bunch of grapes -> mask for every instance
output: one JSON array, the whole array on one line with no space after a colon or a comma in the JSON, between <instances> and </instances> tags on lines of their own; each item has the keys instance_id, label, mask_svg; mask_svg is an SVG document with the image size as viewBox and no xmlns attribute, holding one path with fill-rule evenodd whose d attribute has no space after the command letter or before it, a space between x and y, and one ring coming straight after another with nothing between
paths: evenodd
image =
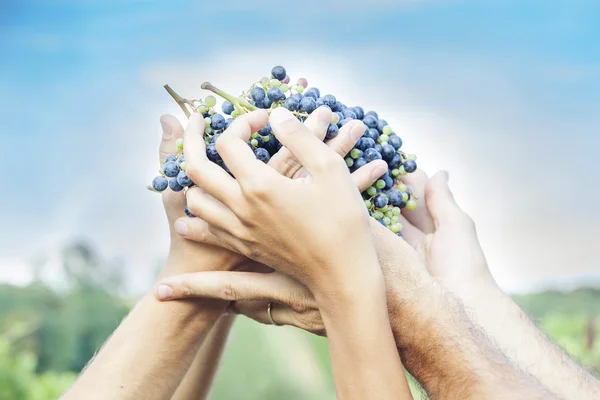
<instances>
[{"instance_id":1,"label":"bunch of grapes","mask_svg":"<svg viewBox=\"0 0 600 400\"><path fill-rule=\"evenodd\" d=\"M258 109L272 110L283 106L303 121L320 106L328 107L332 112L332 120L328 127L324 140L327 141L337 136L339 129L351 120L361 120L366 126L365 132L344 159L351 173L372 161L382 159L388 163L388 170L370 187L362 193L365 205L369 211L370 215L393 232L401 236L402 225L399 221L401 209L406 208L410 210L416 208L415 197L409 188L400 181L401 177L417 170L416 156L402 151L402 140L392 129L384 119L380 119L375 111L365 112L361 106L348 107L331 94L322 96L318 88L309 88L306 78L299 78L295 84L290 84L290 78L283 66L275 66L271 72L271 78L264 77L251 85L249 89L237 97L229 94L206 82L201 87L218 95L224 99L221 109L226 118L215 110L217 102L214 96L210 95L203 99L189 100L182 98L167 85L164 86L189 118L191 112L202 113L206 123L204 134L207 158L231 174L229 170L217 152L215 144L219 137L239 115ZM168 156L160 171L160 175L154 178L149 189L159 192L169 189L177 192L194 185L187 175L183 150L183 139L177 141L177 153ZM268 123L262 130L253 133L248 143L258 159L266 163L282 146L273 133ZM187 215L193 217L186 205L185 210Z\"/></svg>"}]
</instances>

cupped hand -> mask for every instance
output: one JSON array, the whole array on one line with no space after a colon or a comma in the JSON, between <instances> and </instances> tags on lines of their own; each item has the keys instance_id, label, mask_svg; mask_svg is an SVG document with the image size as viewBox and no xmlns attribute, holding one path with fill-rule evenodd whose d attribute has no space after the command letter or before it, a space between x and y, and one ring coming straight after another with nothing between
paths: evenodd
<instances>
[{"instance_id":1,"label":"cupped hand","mask_svg":"<svg viewBox=\"0 0 600 400\"><path fill-rule=\"evenodd\" d=\"M187 191L188 208L208 224L210 233L194 239L228 248L259 262L269 265L295 278L310 288L324 288L330 283L351 279L355 281L377 273L379 269L370 233L368 213L343 159L319 139L289 111L280 108L273 111L270 118L271 127L281 143L296 157L307 173L296 179L287 178L257 159L246 142L252 133L267 125L268 114L263 111L255 111L237 119L217 141L217 150L235 178L231 177L221 168L207 159L200 131L186 131L185 140L187 171L189 176L198 185ZM385 172L385 164L372 169L372 176L375 180ZM192 118L190 123L202 124L201 117Z\"/></svg>"}]
</instances>

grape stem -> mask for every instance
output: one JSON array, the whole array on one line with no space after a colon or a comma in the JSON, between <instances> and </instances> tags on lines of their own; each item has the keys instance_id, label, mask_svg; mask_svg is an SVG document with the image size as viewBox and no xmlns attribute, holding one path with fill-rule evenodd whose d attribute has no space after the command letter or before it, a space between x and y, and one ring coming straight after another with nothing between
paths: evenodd
<instances>
[{"instance_id":1,"label":"grape stem","mask_svg":"<svg viewBox=\"0 0 600 400\"><path fill-rule=\"evenodd\" d=\"M204 82L201 86L202 89L211 91L212 92L223 98L231 103L235 106L236 105L241 108L246 112L248 110L253 111L259 109L252 105L242 98L238 98L234 96L227 93L208 82Z\"/></svg>"},{"instance_id":2,"label":"grape stem","mask_svg":"<svg viewBox=\"0 0 600 400\"><path fill-rule=\"evenodd\" d=\"M186 104L189 104L189 101L185 99L180 96L167 84L163 86L165 89L177 103L183 111L185 115L189 118L191 115L187 107L186 108Z\"/></svg>"}]
</instances>

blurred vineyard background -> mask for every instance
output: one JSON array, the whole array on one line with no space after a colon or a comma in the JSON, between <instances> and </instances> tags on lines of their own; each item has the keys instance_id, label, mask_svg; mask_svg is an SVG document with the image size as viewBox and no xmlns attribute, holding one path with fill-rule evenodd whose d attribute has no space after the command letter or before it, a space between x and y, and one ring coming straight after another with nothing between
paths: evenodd
<instances>
[{"instance_id":1,"label":"blurred vineyard background","mask_svg":"<svg viewBox=\"0 0 600 400\"><path fill-rule=\"evenodd\" d=\"M60 287L45 281L44 277L47 260L41 257L35 261L38 280L25 287L5 285L0 286L0 400L39 400L56 399L74 380L89 359L126 314L135 301L123 295L123 266L118 262L108 262L87 243L74 243L62 249L59 261L53 260L53 271L59 269L66 279ZM212 395L211 399L281 399L334 398L326 341L290 328L270 328L238 317ZM600 291L592 288L580 288L567 293L555 291L516 296L517 300L551 338L557 342L592 372L600 373L600 346L596 337L600 324Z\"/></svg>"}]
</instances>

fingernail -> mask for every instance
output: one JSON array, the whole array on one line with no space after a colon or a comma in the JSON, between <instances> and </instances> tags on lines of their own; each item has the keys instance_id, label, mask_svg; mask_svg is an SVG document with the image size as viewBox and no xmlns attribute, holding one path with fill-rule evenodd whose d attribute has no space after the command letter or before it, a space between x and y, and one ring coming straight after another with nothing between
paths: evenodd
<instances>
[{"instance_id":1,"label":"fingernail","mask_svg":"<svg viewBox=\"0 0 600 400\"><path fill-rule=\"evenodd\" d=\"M157 295L159 299L163 300L171 298L173 295L173 289L169 286L162 284L157 287Z\"/></svg>"},{"instance_id":2,"label":"fingernail","mask_svg":"<svg viewBox=\"0 0 600 400\"><path fill-rule=\"evenodd\" d=\"M186 236L187 234L188 229L187 225L184 221L178 220L175 223L175 229L176 233L182 236Z\"/></svg>"},{"instance_id":3,"label":"fingernail","mask_svg":"<svg viewBox=\"0 0 600 400\"><path fill-rule=\"evenodd\" d=\"M351 131L350 134L351 139L355 142L356 142L361 138L365 131L366 127L367 126L363 123L359 124L356 124Z\"/></svg>"},{"instance_id":4,"label":"fingernail","mask_svg":"<svg viewBox=\"0 0 600 400\"><path fill-rule=\"evenodd\" d=\"M373 180L379 179L383 174L385 174L387 167L386 165L378 165L378 166L374 168L372 172L372 176L371 176Z\"/></svg>"},{"instance_id":5,"label":"fingernail","mask_svg":"<svg viewBox=\"0 0 600 400\"><path fill-rule=\"evenodd\" d=\"M270 122L273 123L281 123L296 118L293 114L283 107L279 107L272 111L270 117Z\"/></svg>"},{"instance_id":6,"label":"fingernail","mask_svg":"<svg viewBox=\"0 0 600 400\"><path fill-rule=\"evenodd\" d=\"M171 138L173 134L173 132L172 127L161 119L161 124L163 132L163 140L167 140Z\"/></svg>"}]
</instances>

